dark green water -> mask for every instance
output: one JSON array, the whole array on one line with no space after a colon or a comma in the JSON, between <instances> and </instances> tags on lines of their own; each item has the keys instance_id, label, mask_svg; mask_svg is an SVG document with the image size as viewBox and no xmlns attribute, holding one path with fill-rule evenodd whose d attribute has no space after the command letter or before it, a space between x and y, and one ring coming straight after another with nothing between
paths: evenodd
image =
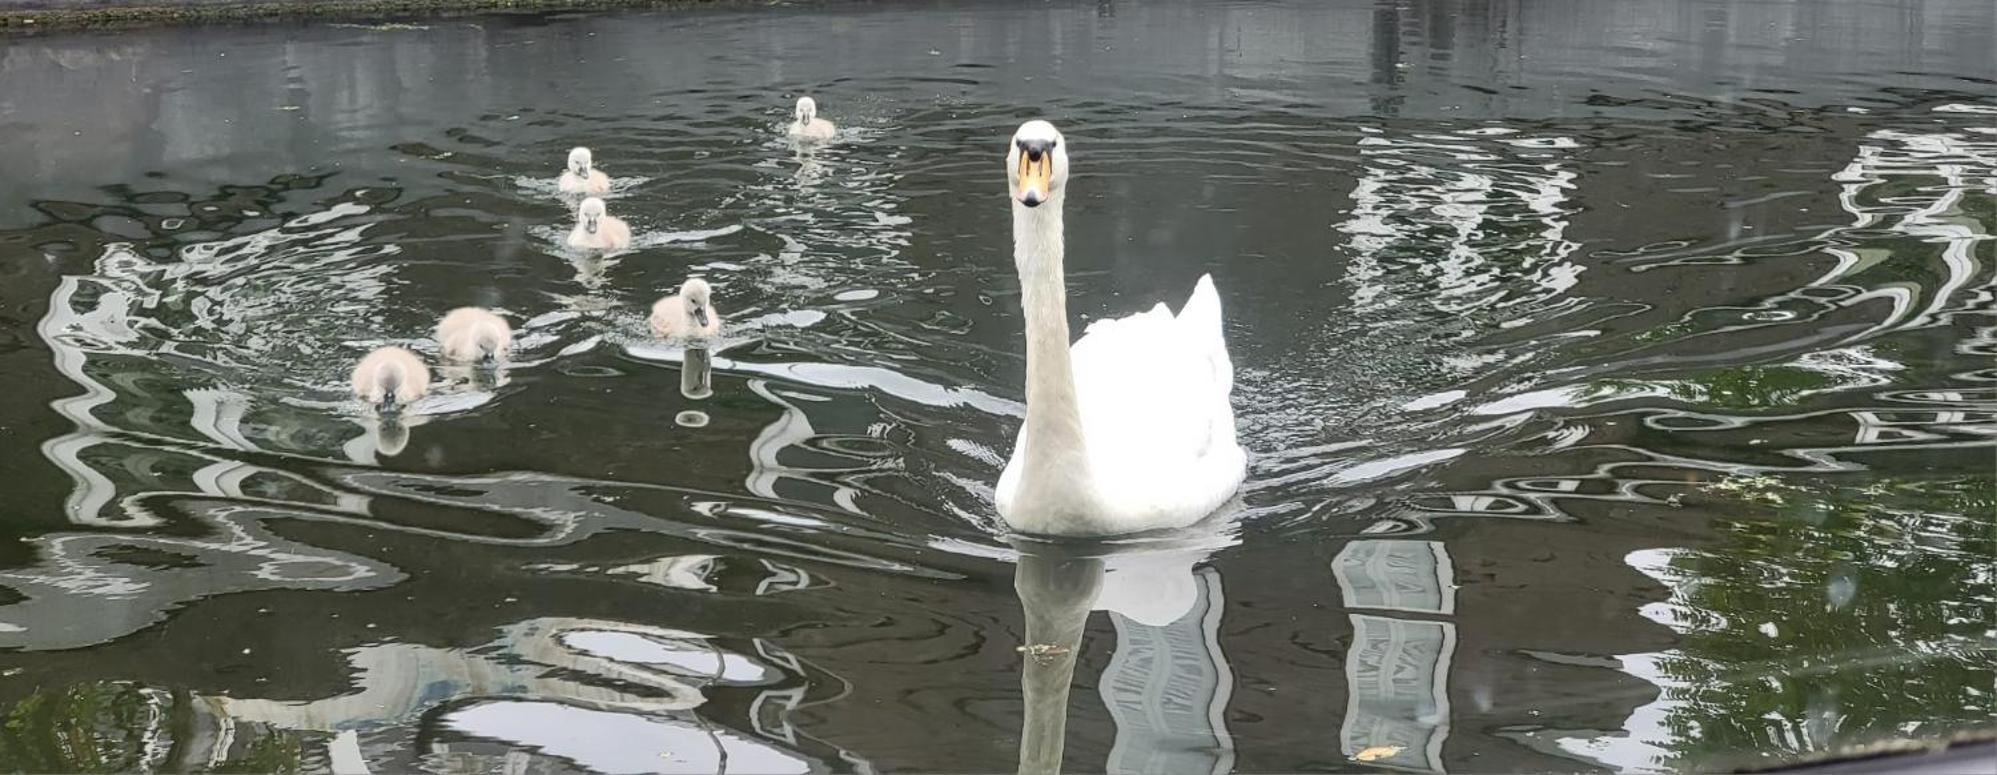
<instances>
[{"instance_id":1,"label":"dark green water","mask_svg":"<svg viewBox=\"0 0 1997 775\"><path fill-rule=\"evenodd\" d=\"M412 26L269 25L0 40L0 474L0 766L26 770L347 769L354 756L374 771L1003 771L1061 761L1071 772L1686 770L1766 764L1893 740L1935 741L1995 727L1997 569L1997 9L1984 0L1889 3L1101 2L1004 6L895 3L425 21ZM1189 532L1110 544L1014 544L988 502L1022 412L1023 344L1002 171L1004 140L1025 117L1058 122L1073 147L1068 264L1076 321L1177 302L1208 271L1226 304L1238 422L1252 466L1239 506ZM344 397L346 369L384 342L424 349L435 317L464 303L504 309L522 334L515 364L492 381L459 374L415 410L401 441ZM552 179L574 144L593 146L641 248L604 262L569 255ZM713 361L711 398L682 398L680 350L649 340L645 308L692 272L709 277L733 333ZM843 128L834 145L802 154L777 132L800 92Z\"/></svg>"}]
</instances>

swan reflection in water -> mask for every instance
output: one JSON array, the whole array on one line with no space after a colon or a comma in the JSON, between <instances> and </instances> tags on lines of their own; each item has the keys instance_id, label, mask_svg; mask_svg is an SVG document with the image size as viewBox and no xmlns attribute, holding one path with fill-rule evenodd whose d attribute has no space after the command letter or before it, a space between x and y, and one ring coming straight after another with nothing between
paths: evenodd
<instances>
[{"instance_id":1,"label":"swan reflection in water","mask_svg":"<svg viewBox=\"0 0 1997 775\"><path fill-rule=\"evenodd\" d=\"M1087 618L1095 609L1109 612L1117 634L1116 649L1098 684L1117 729L1105 771L1224 773L1234 768L1234 743L1224 721L1235 679L1218 641L1224 598L1218 570L1199 565L1233 538L1214 535L1197 542L1161 548L1124 544L1019 542L1015 586L1024 613L1026 642L1021 645L1023 709L1019 773L1057 773L1061 770L1070 690ZM1449 672L1456 645L1453 571L1447 549L1437 541L1365 539L1349 542L1330 568L1353 628L1354 644L1344 660L1348 709L1339 733L1339 750L1347 758L1417 771L1442 772L1441 748L1450 733Z\"/></svg>"},{"instance_id":2,"label":"swan reflection in water","mask_svg":"<svg viewBox=\"0 0 1997 775\"><path fill-rule=\"evenodd\" d=\"M1166 544L1019 542L1015 586L1024 613L1026 642L1021 645L1023 716L1018 765L1020 773L1057 773L1061 769L1070 691L1082 634L1091 611L1108 611L1117 633L1116 650L1099 683L1102 698L1117 726L1116 739L1105 768L1111 771L1174 772L1227 772L1233 768L1233 743L1222 716L1231 696L1233 677L1217 639L1224 600L1218 571L1200 566L1214 550L1234 542L1233 536L1209 533Z\"/></svg>"}]
</instances>

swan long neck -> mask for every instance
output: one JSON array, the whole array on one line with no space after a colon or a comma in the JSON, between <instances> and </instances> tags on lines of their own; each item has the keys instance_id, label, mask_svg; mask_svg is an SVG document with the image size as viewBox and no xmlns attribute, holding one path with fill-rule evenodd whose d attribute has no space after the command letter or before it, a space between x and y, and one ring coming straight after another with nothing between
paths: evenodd
<instances>
[{"instance_id":1,"label":"swan long neck","mask_svg":"<svg viewBox=\"0 0 1997 775\"><path fill-rule=\"evenodd\" d=\"M1064 193L1057 190L1050 199L1037 207L1028 207L1016 201L1012 202L1016 267L1021 281L1027 343L1026 428L1029 446L1026 451L1030 470L1042 466L1064 466L1074 474L1086 457L1072 364L1063 266L1064 248L1062 210Z\"/></svg>"},{"instance_id":2,"label":"swan long neck","mask_svg":"<svg viewBox=\"0 0 1997 775\"><path fill-rule=\"evenodd\" d=\"M1089 615L1101 589L1105 569L1101 559L1047 557L1022 552L1014 580L1024 615L1026 642L1020 677L1024 704L1017 771L1022 775L1055 775L1061 771L1070 694L1080 645Z\"/></svg>"}]
</instances>

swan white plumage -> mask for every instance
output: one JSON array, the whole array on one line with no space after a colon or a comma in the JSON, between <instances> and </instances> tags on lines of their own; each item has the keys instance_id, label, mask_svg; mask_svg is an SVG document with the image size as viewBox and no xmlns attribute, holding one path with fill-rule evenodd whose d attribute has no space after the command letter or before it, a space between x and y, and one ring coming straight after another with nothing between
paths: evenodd
<instances>
[{"instance_id":1,"label":"swan white plumage","mask_svg":"<svg viewBox=\"0 0 1997 775\"><path fill-rule=\"evenodd\" d=\"M581 250L618 251L629 248L631 241L631 230L623 220L609 215L602 199L591 197L582 201L577 210L577 221L568 238L568 246Z\"/></svg>"},{"instance_id":2,"label":"swan white plumage","mask_svg":"<svg viewBox=\"0 0 1997 775\"><path fill-rule=\"evenodd\" d=\"M813 98L806 96L798 98L795 109L794 122L788 127L788 133L791 137L802 140L823 141L832 139L837 132L833 123L816 115L817 106Z\"/></svg>"},{"instance_id":3,"label":"swan white plumage","mask_svg":"<svg viewBox=\"0 0 1997 775\"><path fill-rule=\"evenodd\" d=\"M610 181L606 173L593 168L593 154L587 147L574 147L569 153L565 170L558 178L558 186L561 193L595 195L609 192Z\"/></svg>"},{"instance_id":4,"label":"swan white plumage","mask_svg":"<svg viewBox=\"0 0 1997 775\"><path fill-rule=\"evenodd\" d=\"M1246 455L1237 443L1231 404L1232 368L1223 336L1221 305L1210 276L1201 276L1184 308L1175 316L1163 304L1129 317L1096 321L1070 348L1063 263L1062 213L1068 169L1067 145L1052 124L1036 120L1023 124L1012 139L1007 159L1016 268L1021 280L1027 339L1027 416L996 490L996 510L1015 531L1049 535L1110 535L1186 526L1212 513L1231 497L1245 477Z\"/></svg>"}]
</instances>

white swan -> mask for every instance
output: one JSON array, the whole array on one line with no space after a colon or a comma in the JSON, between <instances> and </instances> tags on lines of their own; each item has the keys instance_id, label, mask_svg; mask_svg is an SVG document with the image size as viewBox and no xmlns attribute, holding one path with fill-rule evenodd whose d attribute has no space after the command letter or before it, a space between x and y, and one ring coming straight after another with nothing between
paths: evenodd
<instances>
[{"instance_id":1,"label":"white swan","mask_svg":"<svg viewBox=\"0 0 1997 775\"><path fill-rule=\"evenodd\" d=\"M607 215L605 204L601 198L591 197L582 201L577 211L577 221L567 240L569 247L584 250L615 251L627 249L631 242L631 230L623 220Z\"/></svg>"},{"instance_id":2,"label":"white swan","mask_svg":"<svg viewBox=\"0 0 1997 775\"><path fill-rule=\"evenodd\" d=\"M696 277L686 280L678 293L659 299L652 308L649 320L652 329L659 337L669 339L709 339L718 334L722 321L711 303L711 288L705 280Z\"/></svg>"},{"instance_id":3,"label":"white swan","mask_svg":"<svg viewBox=\"0 0 1997 775\"><path fill-rule=\"evenodd\" d=\"M485 361L502 362L506 360L512 341L512 330L503 318L488 310L476 307L461 307L448 312L437 325L436 333L442 360L463 363Z\"/></svg>"},{"instance_id":4,"label":"white swan","mask_svg":"<svg viewBox=\"0 0 1997 775\"><path fill-rule=\"evenodd\" d=\"M356 365L351 380L353 393L363 401L385 412L413 402L427 393L430 381L429 371L420 358L406 349L391 346L379 348L371 352Z\"/></svg>"},{"instance_id":5,"label":"white swan","mask_svg":"<svg viewBox=\"0 0 1997 775\"><path fill-rule=\"evenodd\" d=\"M1067 146L1053 125L1039 120L1023 123L1012 139L1007 158L1016 269L1021 279L1027 343L1026 418L996 490L996 510L1015 531L1052 535L1109 535L1189 525L1213 512L1230 498L1245 477L1246 455L1237 443L1231 406L1232 371L1223 336L1220 302L1210 277L1202 276L1177 317L1162 304L1129 317L1096 321L1070 348L1063 266L1063 208L1068 170Z\"/></svg>"},{"instance_id":6,"label":"white swan","mask_svg":"<svg viewBox=\"0 0 1997 775\"><path fill-rule=\"evenodd\" d=\"M807 96L798 98L795 109L795 119L788 129L788 134L795 139L821 141L832 139L836 132L835 126L828 120L816 117L817 106L813 98Z\"/></svg>"},{"instance_id":7,"label":"white swan","mask_svg":"<svg viewBox=\"0 0 1997 775\"><path fill-rule=\"evenodd\" d=\"M593 168L593 154L587 147L575 147L569 152L567 167L558 179L559 190L566 194L584 194L593 195L607 193L610 186L609 178L604 172Z\"/></svg>"}]
</instances>

